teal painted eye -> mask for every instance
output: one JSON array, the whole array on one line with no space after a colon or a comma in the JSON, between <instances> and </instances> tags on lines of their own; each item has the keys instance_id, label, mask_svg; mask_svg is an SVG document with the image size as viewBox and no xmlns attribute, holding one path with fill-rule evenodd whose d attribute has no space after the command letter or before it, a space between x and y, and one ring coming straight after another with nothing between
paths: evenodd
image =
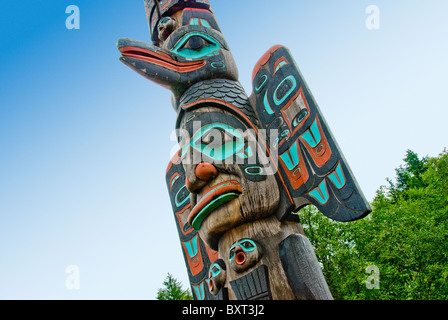
<instances>
[{"instance_id":1,"label":"teal painted eye","mask_svg":"<svg viewBox=\"0 0 448 320\"><path fill-rule=\"evenodd\" d=\"M232 260L235 256L236 253L235 252L236 247L239 246L241 247L243 251L248 252L254 251L255 250L257 246L256 246L255 242L249 239L245 239L238 242L231 247L229 251L229 260Z\"/></svg>"},{"instance_id":2,"label":"teal painted eye","mask_svg":"<svg viewBox=\"0 0 448 320\"><path fill-rule=\"evenodd\" d=\"M160 27L164 25L165 25L171 21L172 21L172 18L168 17L164 17L166 18L161 19L158 26Z\"/></svg>"},{"instance_id":3,"label":"teal painted eye","mask_svg":"<svg viewBox=\"0 0 448 320\"><path fill-rule=\"evenodd\" d=\"M300 122L301 124L302 122L308 114L308 110L304 109L297 114L293 121L293 123L294 127L295 127L299 126Z\"/></svg>"},{"instance_id":4,"label":"teal painted eye","mask_svg":"<svg viewBox=\"0 0 448 320\"><path fill-rule=\"evenodd\" d=\"M240 244L244 251L251 251L255 250L256 246L254 242L250 240L245 240L240 243Z\"/></svg>"},{"instance_id":5,"label":"teal painted eye","mask_svg":"<svg viewBox=\"0 0 448 320\"><path fill-rule=\"evenodd\" d=\"M214 277L215 277L220 274L221 270L220 266L218 264L214 264L211 268L211 276Z\"/></svg>"},{"instance_id":6,"label":"teal painted eye","mask_svg":"<svg viewBox=\"0 0 448 320\"><path fill-rule=\"evenodd\" d=\"M220 123L215 123L205 126L198 130L191 140L181 146L181 158L183 159L187 154L190 147L200 152L204 155L216 161L222 161L244 150L245 142L242 132L228 125Z\"/></svg>"},{"instance_id":7,"label":"teal painted eye","mask_svg":"<svg viewBox=\"0 0 448 320\"><path fill-rule=\"evenodd\" d=\"M195 149L199 151L206 156L216 161L221 161L230 157L237 153L244 148L245 143L241 132L225 124L215 123L202 127L194 136L190 144Z\"/></svg>"},{"instance_id":8,"label":"teal painted eye","mask_svg":"<svg viewBox=\"0 0 448 320\"><path fill-rule=\"evenodd\" d=\"M195 60L204 58L204 57L212 54L221 48L221 44L215 39L209 35L204 33L198 32L191 32L182 37L177 43L171 51L176 54L182 57Z\"/></svg>"}]
</instances>

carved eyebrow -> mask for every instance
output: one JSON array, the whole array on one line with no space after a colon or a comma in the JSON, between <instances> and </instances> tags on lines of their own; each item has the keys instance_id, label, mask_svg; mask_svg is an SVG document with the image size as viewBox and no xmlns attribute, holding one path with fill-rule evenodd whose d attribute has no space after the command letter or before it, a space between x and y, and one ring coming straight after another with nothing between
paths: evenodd
<instances>
[{"instance_id":1,"label":"carved eyebrow","mask_svg":"<svg viewBox=\"0 0 448 320\"><path fill-rule=\"evenodd\" d=\"M238 245L243 246L245 248L244 246L242 244L246 242L250 244L251 245L250 248L246 248L247 249L249 249L256 248L256 244L250 239L244 239L239 241L238 241L234 244L233 244L229 250L230 252L234 251L235 247Z\"/></svg>"},{"instance_id":2,"label":"carved eyebrow","mask_svg":"<svg viewBox=\"0 0 448 320\"><path fill-rule=\"evenodd\" d=\"M226 124L225 124L217 122L202 127L194 134L192 139L190 140L194 142L195 142L199 140L204 136L209 133L213 130L215 129L230 135L237 137L237 134L234 133L240 132L238 130Z\"/></svg>"},{"instance_id":3,"label":"carved eyebrow","mask_svg":"<svg viewBox=\"0 0 448 320\"><path fill-rule=\"evenodd\" d=\"M233 137L238 139L239 137L233 133L234 129L230 130L217 127L209 129L201 135L201 139L203 143L208 144L212 142L206 139L211 137L216 138L215 135L217 132L219 135L218 140L219 142L219 137L220 138L222 142L224 137L224 141L233 141ZM226 139L226 138L230 138L231 139Z\"/></svg>"}]
</instances>

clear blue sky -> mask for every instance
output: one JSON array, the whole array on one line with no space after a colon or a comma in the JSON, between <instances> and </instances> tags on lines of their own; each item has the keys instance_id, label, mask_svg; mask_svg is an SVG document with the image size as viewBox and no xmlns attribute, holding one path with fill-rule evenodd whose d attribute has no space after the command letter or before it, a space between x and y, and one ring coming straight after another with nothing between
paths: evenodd
<instances>
[{"instance_id":1,"label":"clear blue sky","mask_svg":"<svg viewBox=\"0 0 448 320\"><path fill-rule=\"evenodd\" d=\"M175 119L170 103L170 93L144 79L120 63L115 45L120 36L149 41L143 1L24 0L3 2L0 14L0 278L0 299L153 299L168 271L187 286L188 280L166 189L164 175L174 143L170 138ZM446 77L448 73L448 25L446 0L359 0L318 1L210 0L239 67L241 82L250 94L252 68L261 55L273 44L283 44L290 48L344 153L369 201L373 199L376 190L395 174L394 169L400 165L407 149L412 149L422 156L437 156L448 144ZM72 3L81 9L81 30L67 30L65 8ZM368 30L365 25L367 5L380 7L380 30ZM65 284L69 264L80 267L80 290L68 290Z\"/></svg>"}]
</instances>

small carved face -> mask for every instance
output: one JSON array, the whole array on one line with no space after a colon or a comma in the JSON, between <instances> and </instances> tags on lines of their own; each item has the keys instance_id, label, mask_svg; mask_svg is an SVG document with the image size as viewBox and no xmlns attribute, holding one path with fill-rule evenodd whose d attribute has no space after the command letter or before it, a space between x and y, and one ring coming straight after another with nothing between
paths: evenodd
<instances>
[{"instance_id":1,"label":"small carved face","mask_svg":"<svg viewBox=\"0 0 448 320\"><path fill-rule=\"evenodd\" d=\"M210 292L215 296L218 295L219 291L224 287L226 280L226 267L224 261L220 259L216 261L210 266L209 273L209 277L208 281L209 287Z\"/></svg>"},{"instance_id":2,"label":"small carved face","mask_svg":"<svg viewBox=\"0 0 448 320\"><path fill-rule=\"evenodd\" d=\"M247 270L257 264L260 260L262 256L262 252L261 248L254 240L248 239L244 239L237 242L230 248L229 253L229 258L230 266L234 271L239 273Z\"/></svg>"},{"instance_id":3,"label":"small carved face","mask_svg":"<svg viewBox=\"0 0 448 320\"><path fill-rule=\"evenodd\" d=\"M176 28L177 25L176 20L170 17L166 17L162 19L161 19L158 25L158 36L160 41L165 41L171 34Z\"/></svg>"}]
</instances>

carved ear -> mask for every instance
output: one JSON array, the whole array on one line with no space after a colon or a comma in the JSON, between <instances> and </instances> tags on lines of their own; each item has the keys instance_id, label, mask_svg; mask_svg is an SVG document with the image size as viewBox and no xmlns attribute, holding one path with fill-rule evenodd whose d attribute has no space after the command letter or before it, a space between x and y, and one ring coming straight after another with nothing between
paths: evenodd
<instances>
[{"instance_id":1,"label":"carved ear","mask_svg":"<svg viewBox=\"0 0 448 320\"><path fill-rule=\"evenodd\" d=\"M285 190L286 198L293 204L292 211L296 211L305 205L312 203L326 216L338 221L352 221L363 217L370 213L371 209L355 179L341 151L293 58L288 49L282 46L274 46L262 57L256 65L253 74L253 93L251 97L259 119L261 128L268 130L277 130L278 136L275 141L270 141L271 150L275 149L278 153L278 168L281 182ZM279 212L279 220L286 220L290 215L289 211L283 213Z\"/></svg>"}]
</instances>

